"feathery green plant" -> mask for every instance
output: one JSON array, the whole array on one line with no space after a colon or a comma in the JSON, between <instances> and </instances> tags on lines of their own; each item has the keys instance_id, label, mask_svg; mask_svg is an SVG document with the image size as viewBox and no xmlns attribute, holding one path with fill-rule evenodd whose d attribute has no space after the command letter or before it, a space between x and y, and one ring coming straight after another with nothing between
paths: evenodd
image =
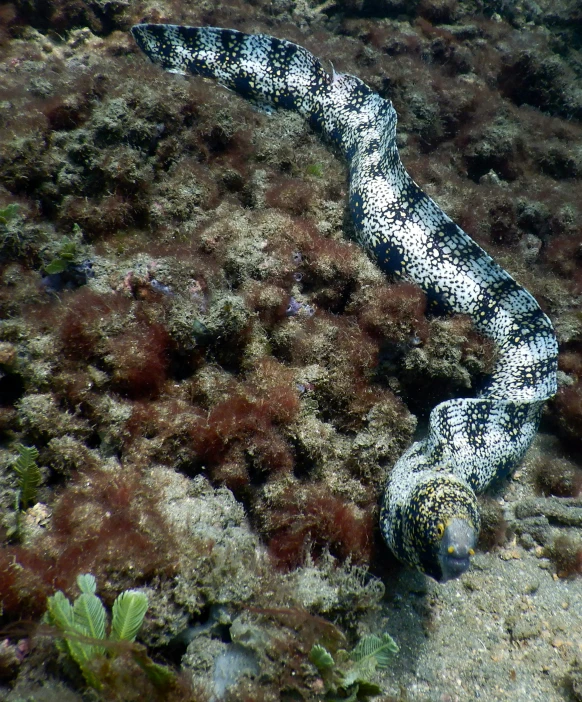
<instances>
[{"instance_id":1,"label":"feathery green plant","mask_svg":"<svg viewBox=\"0 0 582 702\"><path fill-rule=\"evenodd\" d=\"M16 448L19 454L12 466L17 475L19 480L18 485L17 509L23 510L27 508L30 503L36 501L36 493L38 486L41 482L42 478L40 470L36 463L39 453L35 447L28 447L18 444Z\"/></svg>"},{"instance_id":2,"label":"feathery green plant","mask_svg":"<svg viewBox=\"0 0 582 702\"><path fill-rule=\"evenodd\" d=\"M370 697L382 694L382 689L370 680L377 668L387 668L393 655L399 651L398 646L389 634L384 633L382 638L373 635L362 638L351 652L340 649L336 654L336 659L323 645L315 644L310 651L309 658L318 670L325 684L326 700L346 700L363 702Z\"/></svg>"},{"instance_id":3,"label":"feathery green plant","mask_svg":"<svg viewBox=\"0 0 582 702\"><path fill-rule=\"evenodd\" d=\"M114 602L112 610L112 619L109 636L107 636L107 613L103 604L96 594L96 581L94 576L90 574L78 575L77 582L81 594L72 604L61 590L48 598L48 607L45 617L47 622L60 630L62 637L58 644L60 649L69 654L79 666L87 684L97 690L102 689L97 671L103 672L104 668L100 663L116 658L120 653L129 650L133 658L142 668L154 684L167 684L174 675L167 669L152 662L143 649L136 644L128 648L118 645L122 642L133 643L142 624L148 605L147 595L137 590L128 590L121 593Z\"/></svg>"}]
</instances>

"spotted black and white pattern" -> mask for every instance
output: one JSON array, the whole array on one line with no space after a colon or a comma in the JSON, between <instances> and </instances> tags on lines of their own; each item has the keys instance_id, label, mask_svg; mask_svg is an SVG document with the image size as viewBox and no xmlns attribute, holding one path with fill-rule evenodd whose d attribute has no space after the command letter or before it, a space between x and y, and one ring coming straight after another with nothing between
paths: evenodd
<instances>
[{"instance_id":1,"label":"spotted black and white pattern","mask_svg":"<svg viewBox=\"0 0 582 702\"><path fill-rule=\"evenodd\" d=\"M480 526L475 494L485 489L493 479L506 475L521 461L537 430L543 402L556 392L557 345L553 327L532 296L505 272L420 189L403 168L396 146L396 114L391 102L380 97L356 77L326 71L317 58L296 44L264 35L247 35L231 29L144 24L132 27L133 36L147 56L170 72L210 77L249 100L266 107L296 110L343 153L349 166L349 204L360 244L384 271L418 284L436 310L470 315L476 328L498 345L498 359L488 383L479 398L449 400L437 406L431 413L427 438L412 445L395 465L387 484L381 514L381 529L388 544L398 558L441 580L455 577L467 569Z\"/></svg>"}]
</instances>

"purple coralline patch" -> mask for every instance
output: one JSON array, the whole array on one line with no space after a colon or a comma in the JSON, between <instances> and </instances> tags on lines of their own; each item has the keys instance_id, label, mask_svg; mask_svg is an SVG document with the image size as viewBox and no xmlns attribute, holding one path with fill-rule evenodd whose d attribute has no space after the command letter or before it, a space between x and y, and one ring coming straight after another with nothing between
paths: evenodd
<instances>
[{"instance_id":1,"label":"purple coralline patch","mask_svg":"<svg viewBox=\"0 0 582 702\"><path fill-rule=\"evenodd\" d=\"M286 312L287 316L294 316L298 314L303 308L303 303L299 302L293 297L291 297Z\"/></svg>"}]
</instances>

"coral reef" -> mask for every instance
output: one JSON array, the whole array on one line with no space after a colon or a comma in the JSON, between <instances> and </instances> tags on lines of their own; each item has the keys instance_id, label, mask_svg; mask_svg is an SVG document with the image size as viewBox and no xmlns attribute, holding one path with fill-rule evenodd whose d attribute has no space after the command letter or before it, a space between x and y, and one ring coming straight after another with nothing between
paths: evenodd
<instances>
[{"instance_id":1,"label":"coral reef","mask_svg":"<svg viewBox=\"0 0 582 702\"><path fill-rule=\"evenodd\" d=\"M93 572L108 607L123 589L142 588L151 603L139 638L155 660L185 667L196 684L180 693L184 699L209 699L219 690L229 699L314 699L324 684L307 655L316 642L336 650L346 631L351 646L369 630L383 591L378 575L391 584L398 571L376 539L377 505L388 472L436 402L476 392L495 361L494 352L463 317L432 317L422 294L406 282L385 280L349 237L345 174L333 155L295 114L269 118L212 84L163 75L140 55L126 30L141 19L263 30L298 42L393 100L399 115L399 147L407 167L432 197L532 293L556 323L560 344L561 391L546 409L542 427L558 437L536 457L528 484L541 502L521 504L508 528L496 501L488 501L482 547L498 547L511 528L525 547L543 549L561 577L580 572L579 541L553 499L579 500L582 414L582 247L579 191L582 99L578 81L580 12L573 6L439 0L307 4L258 2L130 4L58 0L49 4L17 1L0 7L0 440L0 630L22 619L37 621L57 588L71 596L78 573ZM79 679L66 678L50 640L25 655L18 647L31 629L8 636L0 648L0 686L14 686L11 695L78 699ZM37 448L42 481L15 529L17 480L11 469L19 444ZM42 688L38 673L43 655L51 660Z\"/></svg>"}]
</instances>

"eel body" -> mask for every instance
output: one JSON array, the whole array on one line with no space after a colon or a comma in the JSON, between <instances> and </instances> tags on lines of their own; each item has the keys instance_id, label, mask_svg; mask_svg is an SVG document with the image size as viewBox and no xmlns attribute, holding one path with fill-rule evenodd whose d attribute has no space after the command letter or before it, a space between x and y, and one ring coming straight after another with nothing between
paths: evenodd
<instances>
[{"instance_id":1,"label":"eel body","mask_svg":"<svg viewBox=\"0 0 582 702\"><path fill-rule=\"evenodd\" d=\"M397 462L388 479L381 511L381 530L391 550L401 560L442 581L455 577L468 569L481 523L476 498L493 480L509 474L521 460L536 433L544 401L556 392L557 344L553 326L530 293L525 290L440 209L407 174L396 148L396 114L392 105L354 76L326 71L318 59L299 45L265 35L250 35L229 29L140 23L131 29L136 42L149 58L170 72L208 77L260 105L297 111L342 152L349 167L349 204L359 243L385 272L418 284L438 311L470 315L477 330L494 341L499 352L493 371L479 397L445 401L432 410L426 438L412 444Z\"/></svg>"}]
</instances>

